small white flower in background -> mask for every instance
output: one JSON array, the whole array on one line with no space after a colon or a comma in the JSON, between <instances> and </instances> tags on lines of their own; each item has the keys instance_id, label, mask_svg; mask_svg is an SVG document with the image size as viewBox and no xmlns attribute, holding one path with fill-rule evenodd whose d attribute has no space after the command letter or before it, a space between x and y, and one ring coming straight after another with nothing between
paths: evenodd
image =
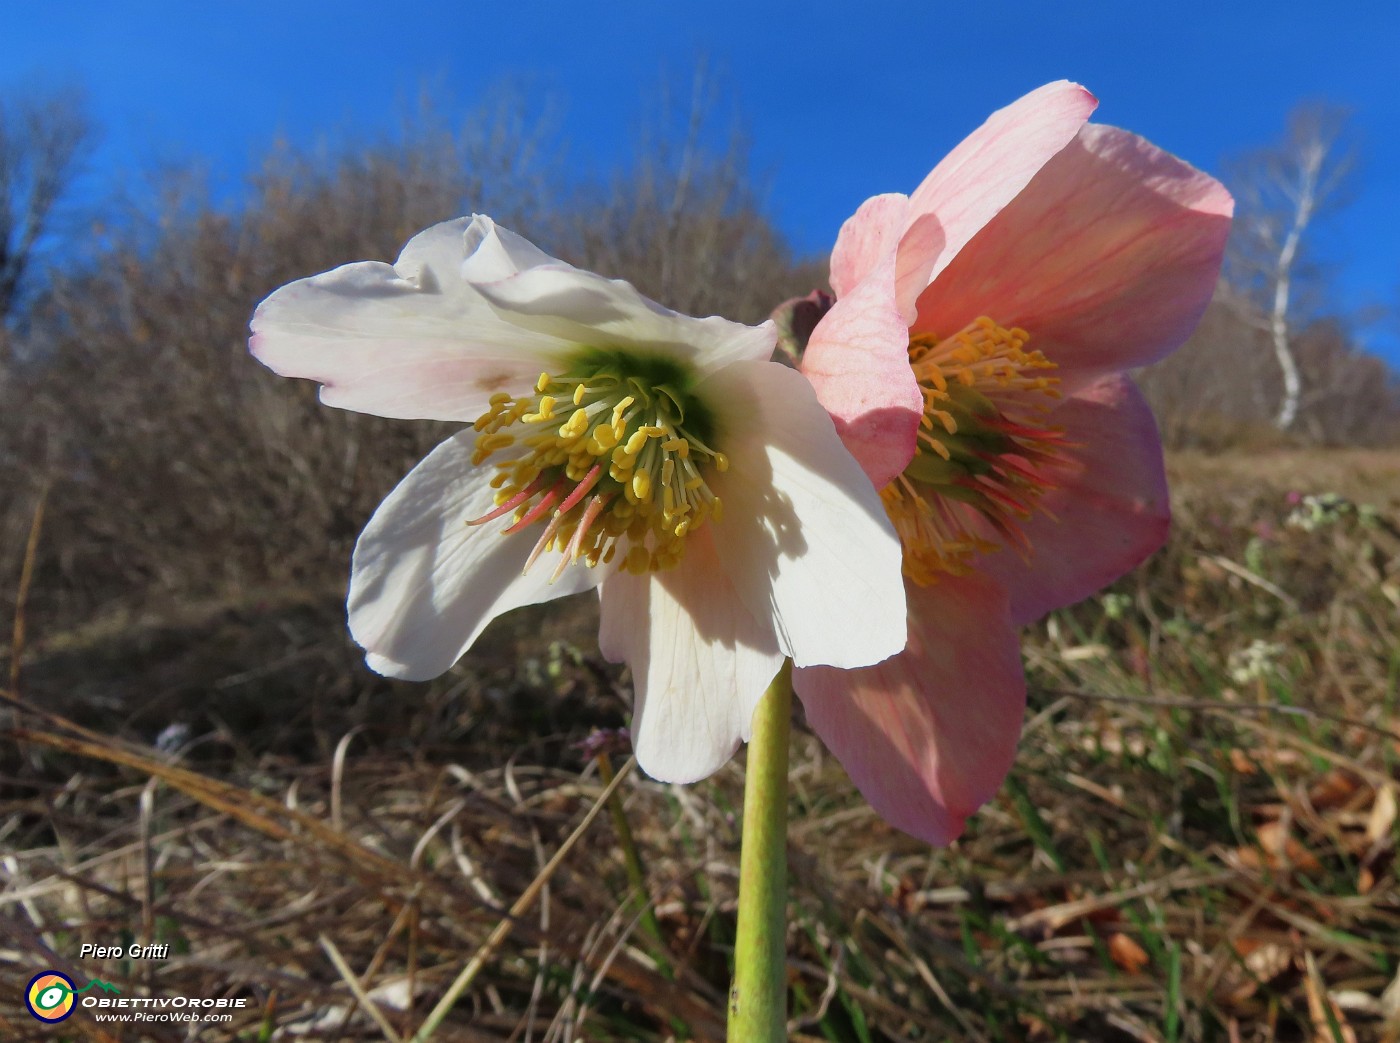
<instances>
[{"instance_id":1,"label":"small white flower in background","mask_svg":"<svg viewBox=\"0 0 1400 1043\"><path fill-rule=\"evenodd\" d=\"M447 671L497 615L513 608L599 587L602 607L600 646L607 657L632 665L637 698L632 730L640 763L653 777L688 782L715 771L749 735L752 710L787 655L798 665L867 666L901 651L907 638L900 544L871 484L837 438L833 424L803 376L772 361L775 328L679 315L644 298L632 286L566 265L483 216L436 225L410 240L396 263L360 262L290 284L263 301L252 320L252 354L279 374L318 380L325 404L395 418L457 421L468 425L425 458L380 505L355 546L348 603L351 631L376 672L419 681Z\"/></svg>"},{"instance_id":2,"label":"small white flower in background","mask_svg":"<svg viewBox=\"0 0 1400 1043\"><path fill-rule=\"evenodd\" d=\"M1287 526L1311 532L1334 525L1354 509L1353 505L1338 493L1306 494L1284 522Z\"/></svg>"},{"instance_id":3,"label":"small white flower in background","mask_svg":"<svg viewBox=\"0 0 1400 1043\"><path fill-rule=\"evenodd\" d=\"M181 722L172 722L159 733L154 742L154 746L159 752L167 754L174 754L189 741L191 734L191 729L188 724Z\"/></svg>"},{"instance_id":4,"label":"small white flower in background","mask_svg":"<svg viewBox=\"0 0 1400 1043\"><path fill-rule=\"evenodd\" d=\"M1231 653L1227 666L1229 675L1237 684L1245 684L1259 680L1284 676L1282 661L1287 649L1281 644L1256 639L1249 645Z\"/></svg>"},{"instance_id":5,"label":"small white flower in background","mask_svg":"<svg viewBox=\"0 0 1400 1043\"><path fill-rule=\"evenodd\" d=\"M1101 596L1100 601L1105 615L1108 619L1116 621L1123 619L1132 605L1132 598L1126 594L1115 592L1111 592Z\"/></svg>"}]
</instances>

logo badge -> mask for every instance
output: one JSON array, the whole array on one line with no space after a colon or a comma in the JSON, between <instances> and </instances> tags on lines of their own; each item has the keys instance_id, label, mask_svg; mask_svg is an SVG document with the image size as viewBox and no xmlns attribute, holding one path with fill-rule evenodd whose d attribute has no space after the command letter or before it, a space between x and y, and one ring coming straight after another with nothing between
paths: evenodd
<instances>
[{"instance_id":1,"label":"logo badge","mask_svg":"<svg viewBox=\"0 0 1400 1043\"><path fill-rule=\"evenodd\" d=\"M71 1016L76 1006L75 994L77 990L72 980L60 972L49 970L37 974L29 983L24 997L26 1009L37 1020L47 1023L61 1022Z\"/></svg>"}]
</instances>

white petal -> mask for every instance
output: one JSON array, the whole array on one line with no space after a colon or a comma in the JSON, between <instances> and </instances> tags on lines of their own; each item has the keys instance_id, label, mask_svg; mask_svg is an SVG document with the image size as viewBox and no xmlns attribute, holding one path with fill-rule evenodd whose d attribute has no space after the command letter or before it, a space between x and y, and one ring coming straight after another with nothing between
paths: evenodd
<instances>
[{"instance_id":1,"label":"white petal","mask_svg":"<svg viewBox=\"0 0 1400 1043\"><path fill-rule=\"evenodd\" d=\"M561 340L597 348L630 348L673 357L705 373L739 360L770 359L776 343L776 329L770 320L754 328L719 317L695 318L671 311L641 295L632 285L561 264L530 269L498 282L480 285L479 289L503 317L518 326Z\"/></svg>"},{"instance_id":2,"label":"white petal","mask_svg":"<svg viewBox=\"0 0 1400 1043\"><path fill-rule=\"evenodd\" d=\"M753 710L784 661L771 627L755 619L742 604L717 559L706 528L688 538L685 556L677 569L641 576L618 572L607 579L601 588L602 616L599 645L607 658L630 663L636 692L632 731L638 763L651 777L670 782L694 782L715 772L751 734Z\"/></svg>"},{"instance_id":3,"label":"white petal","mask_svg":"<svg viewBox=\"0 0 1400 1043\"><path fill-rule=\"evenodd\" d=\"M348 601L351 633L367 652L370 668L391 677L422 681L444 672L464 654L491 620L510 609L590 589L601 581L605 572L578 564L568 566L557 582L549 583L556 561L544 556L526 575L521 572L541 530L536 526L508 536L500 534L509 517L476 527L465 524L493 508L492 467L472 467L470 460L476 433L468 429L442 443L391 492L368 523L355 548Z\"/></svg>"},{"instance_id":4,"label":"white petal","mask_svg":"<svg viewBox=\"0 0 1400 1043\"><path fill-rule=\"evenodd\" d=\"M513 234L498 228L488 218L478 217L438 224L410 240L396 264L357 262L280 288L259 306L252 320L251 352L280 375L313 379L323 384L321 398L327 405L403 419L473 420L483 411L491 394L500 391L529 392L542 369L549 369L561 355L577 347L536 331L522 329L501 318L463 275L492 279L506 278L528 265L558 262Z\"/></svg>"},{"instance_id":5,"label":"white petal","mask_svg":"<svg viewBox=\"0 0 1400 1043\"><path fill-rule=\"evenodd\" d=\"M900 545L873 485L838 439L831 419L817 401L809 383L799 373L772 362L737 363L705 381L696 391L719 412L720 447L730 458L730 468L709 483L723 501L723 520L711 525L718 555L745 604L758 619L773 618L780 648L799 666L824 665L852 668L874 664L900 651L906 643L905 602Z\"/></svg>"},{"instance_id":6,"label":"white petal","mask_svg":"<svg viewBox=\"0 0 1400 1043\"><path fill-rule=\"evenodd\" d=\"M457 258L460 268L460 276L470 284L497 281L531 268L547 265L566 265L517 234L498 225L485 215L473 215L464 232L465 261L459 251ZM420 235L410 242L399 262L401 270L413 246L426 236Z\"/></svg>"}]
</instances>

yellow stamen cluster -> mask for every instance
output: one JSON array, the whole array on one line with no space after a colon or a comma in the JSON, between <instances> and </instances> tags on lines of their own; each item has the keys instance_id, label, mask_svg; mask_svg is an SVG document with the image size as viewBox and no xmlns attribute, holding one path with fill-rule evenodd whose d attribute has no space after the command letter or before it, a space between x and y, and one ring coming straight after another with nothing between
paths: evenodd
<instances>
[{"instance_id":1,"label":"yellow stamen cluster","mask_svg":"<svg viewBox=\"0 0 1400 1043\"><path fill-rule=\"evenodd\" d=\"M546 523L529 564L545 551L560 552L556 578L570 561L582 561L591 566L611 562L621 552L620 568L637 574L674 567L682 559L685 536L722 515L722 505L705 480L708 469L727 471L729 460L699 437L708 424L698 403L678 387L675 368L658 363L629 375L614 357L610 365L585 366L564 375L541 374L532 394L516 397L503 393L492 396L487 410L474 423L479 434L472 462L479 465L501 453L492 482L497 510L477 522L511 513L515 518L507 533L540 521Z\"/></svg>"},{"instance_id":2,"label":"yellow stamen cluster","mask_svg":"<svg viewBox=\"0 0 1400 1043\"><path fill-rule=\"evenodd\" d=\"M973 389L985 396L1006 399L1027 393L1039 393L1058 399L1058 378L1034 374L1057 367L1039 352L1024 352L1030 334L1019 328L1005 329L984 315L955 335L942 341L929 334L917 334L910 338L909 359L924 398L925 409L920 428L920 440L946 461L951 459L951 451L943 437L958 434L957 417L951 406L958 387Z\"/></svg>"},{"instance_id":3,"label":"yellow stamen cluster","mask_svg":"<svg viewBox=\"0 0 1400 1043\"><path fill-rule=\"evenodd\" d=\"M935 582L941 574L966 574L974 557L1010 544L1024 554L1030 549L1019 523L1032 516L1050 483L1048 474L1065 444L1060 431L1043 426L1043 417L1059 394L1057 378L1046 374L1056 366L1038 351L1026 352L1029 336L1023 329L1008 329L983 316L949 338L917 333L909 340L909 360L925 401L915 456L903 473L882 490L882 500L905 548L905 574L923 586Z\"/></svg>"},{"instance_id":4,"label":"yellow stamen cluster","mask_svg":"<svg viewBox=\"0 0 1400 1043\"><path fill-rule=\"evenodd\" d=\"M881 499L901 541L904 574L922 586L931 585L942 574L962 575L970 571L969 563L975 556L996 550L998 545L976 533L961 505L913 482L904 475L899 475L881 491Z\"/></svg>"}]
</instances>

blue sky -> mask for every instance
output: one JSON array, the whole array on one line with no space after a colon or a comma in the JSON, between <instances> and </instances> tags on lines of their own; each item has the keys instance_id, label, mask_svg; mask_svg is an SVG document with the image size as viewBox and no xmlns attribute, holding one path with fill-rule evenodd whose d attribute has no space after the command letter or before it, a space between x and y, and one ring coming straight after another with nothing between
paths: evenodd
<instances>
[{"instance_id":1,"label":"blue sky","mask_svg":"<svg viewBox=\"0 0 1400 1043\"><path fill-rule=\"evenodd\" d=\"M684 87L702 57L718 74L725 105L742 119L769 211L800 251L826 252L842 220L870 193L910 189L945 151L991 111L1041 83L1063 77L1082 81L1102 99L1097 119L1129 128L1215 173L1230 156L1279 137L1291 106L1318 97L1352 108L1363 161L1352 203L1319 230L1318 252L1334 269L1341 308L1385 307L1390 318L1363 331L1368 343L1400 363L1400 69L1400 5L1392 0L1358 0L1331 10L1305 2L1089 0L785 4L720 0L515 1L425 0L396 4L319 0L55 0L46 4L0 3L0 91L26 84L75 82L88 90L105 135L93 176L197 158L227 179L239 176L281 134L306 145L327 134L387 132L425 82L465 110L502 82L517 84L554 111L571 162L599 171L624 163L653 113L662 82Z\"/></svg>"}]
</instances>

